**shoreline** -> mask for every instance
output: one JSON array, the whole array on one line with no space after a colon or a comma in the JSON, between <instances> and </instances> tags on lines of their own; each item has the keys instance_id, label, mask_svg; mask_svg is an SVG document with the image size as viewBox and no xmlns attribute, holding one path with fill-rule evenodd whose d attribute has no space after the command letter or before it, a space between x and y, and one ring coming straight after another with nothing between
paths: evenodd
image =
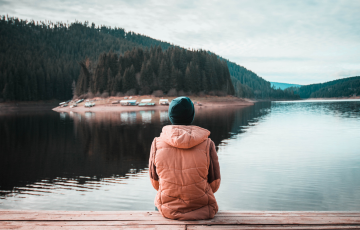
<instances>
[{"instance_id":1,"label":"shoreline","mask_svg":"<svg viewBox=\"0 0 360 230\"><path fill-rule=\"evenodd\" d=\"M71 108L69 107L71 106L63 107L58 106L52 109L53 111L60 112L114 112L137 111L145 111L154 110L167 111L169 106L159 105L158 101L163 98L162 97L146 96L133 96L131 99L140 101L139 100L147 98L152 99L156 106L123 106L119 104L112 104L113 101L124 100L124 97L111 97L103 99L104 98L96 98L92 99L96 105L93 107L85 107L84 105L86 101L79 103L77 107ZM208 108L212 108L239 107L243 107L250 106L254 105L255 101L248 99L244 99L238 98L231 96L222 97L212 96L198 97L194 97L188 96L194 103L196 109ZM170 100L170 101L177 97L163 97L166 98ZM197 104L201 102L201 106Z\"/></svg>"},{"instance_id":2,"label":"shoreline","mask_svg":"<svg viewBox=\"0 0 360 230\"><path fill-rule=\"evenodd\" d=\"M360 96L356 96L354 97L341 97L325 98L312 98L302 99L305 100L353 100L360 99Z\"/></svg>"},{"instance_id":3,"label":"shoreline","mask_svg":"<svg viewBox=\"0 0 360 230\"><path fill-rule=\"evenodd\" d=\"M161 110L165 111L168 110L168 106L158 105L158 101L163 97L157 97L150 95L146 96L133 96L134 99L140 100L146 98L152 99L157 104L154 106L143 107L135 106L122 106L119 104L111 104L111 101L118 100L124 100L124 97L93 98L88 100L95 100L96 106L88 108L84 107L85 102L79 103L79 106L74 108L57 106L60 101L56 100L45 101L13 102L0 102L0 113L25 112L47 111L66 112L74 111L75 112L107 112L138 111ZM244 107L254 105L255 102L270 101L268 100L257 99L239 98L232 96L225 96L221 97L217 96L205 96L201 97L197 96L189 96L193 102L198 102L202 104L202 107L196 104L194 108L222 108L234 106L239 107ZM297 101L318 101L325 100L323 101L334 100L360 100L360 95L355 97L345 97L323 98L313 98L301 99ZM177 97L164 97L171 100ZM270 100L271 101L289 101L287 100Z\"/></svg>"},{"instance_id":4,"label":"shoreline","mask_svg":"<svg viewBox=\"0 0 360 230\"><path fill-rule=\"evenodd\" d=\"M23 112L50 111L60 102L54 101L38 101L36 102L4 102L0 103L0 114L4 113Z\"/></svg>"}]
</instances>

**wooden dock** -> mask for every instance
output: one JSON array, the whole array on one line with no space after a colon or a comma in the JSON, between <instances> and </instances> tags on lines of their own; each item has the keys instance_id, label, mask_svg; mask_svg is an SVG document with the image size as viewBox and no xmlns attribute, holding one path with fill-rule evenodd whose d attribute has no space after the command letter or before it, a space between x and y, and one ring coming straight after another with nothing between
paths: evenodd
<instances>
[{"instance_id":1,"label":"wooden dock","mask_svg":"<svg viewBox=\"0 0 360 230\"><path fill-rule=\"evenodd\" d=\"M189 230L198 229L269 229L275 230L284 229L360 229L360 212L268 212L264 211L248 212L228 212L222 211L217 214L214 219L197 221L179 221L167 219L163 217L157 212L153 211L149 212L143 211L22 211L0 210L0 229L133 229L185 229Z\"/></svg>"}]
</instances>

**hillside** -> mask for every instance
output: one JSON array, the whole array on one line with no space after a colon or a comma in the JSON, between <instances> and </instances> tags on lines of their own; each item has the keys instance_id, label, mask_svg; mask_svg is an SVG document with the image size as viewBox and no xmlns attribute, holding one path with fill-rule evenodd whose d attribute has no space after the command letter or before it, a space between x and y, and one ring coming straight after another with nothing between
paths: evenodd
<instances>
[{"instance_id":1,"label":"hillside","mask_svg":"<svg viewBox=\"0 0 360 230\"><path fill-rule=\"evenodd\" d=\"M267 81L250 70L246 69L246 68L235 63L225 59L227 63L231 77L232 82L234 86L235 91L235 95L239 97L253 98L266 99L299 99L299 96L297 95L291 90L274 89L271 87L271 83Z\"/></svg>"},{"instance_id":2,"label":"hillside","mask_svg":"<svg viewBox=\"0 0 360 230\"><path fill-rule=\"evenodd\" d=\"M79 22L68 24L60 22L55 23L49 22L37 22L2 16L0 20L0 101L32 101L56 99L63 100L72 98L81 72L81 66L85 63L91 63L94 72L102 54L111 52L118 57L124 56L127 51L131 51L135 48L141 48L147 53L146 49L160 49L162 53L167 50L176 48L176 53L182 55L174 57L178 63L177 69L181 70L179 76L185 82L187 66L192 59L191 51L174 45L132 32L127 32L122 28L114 28ZM291 99L297 99L299 95L294 95L293 91L273 90L270 83L244 67L217 56L219 58L226 61L231 80L234 90L234 94L239 97L257 98L266 99L272 98ZM218 78L205 86L200 81L200 92L210 92L217 87L206 90L209 85L221 80ZM184 92L199 92L190 85L190 89L182 88ZM211 69L202 69L206 72L219 73L219 69ZM156 86L152 86L150 92L157 89L167 92L167 88L161 89ZM196 65L189 66L191 74L187 76L193 76L191 68L196 72ZM135 72L136 77L140 66L136 63L131 63L138 68ZM198 62L195 58L195 62L199 64L199 69L204 66L203 62ZM154 79L159 77L155 66ZM125 69L121 67L123 71L130 66L127 62ZM181 88L173 84L170 88ZM168 67L169 75L173 68ZM197 54L205 52L200 49ZM202 72L194 74L201 76ZM107 82L105 77L101 82ZM105 91L99 87L99 92ZM118 73L112 72L112 76ZM124 93L124 88L120 92Z\"/></svg>"},{"instance_id":3,"label":"hillside","mask_svg":"<svg viewBox=\"0 0 360 230\"><path fill-rule=\"evenodd\" d=\"M300 87L303 85L295 84L284 83L274 82L269 82L271 83L271 87L276 88L274 89L278 89L279 88L283 90L291 87Z\"/></svg>"},{"instance_id":4,"label":"hillside","mask_svg":"<svg viewBox=\"0 0 360 230\"><path fill-rule=\"evenodd\" d=\"M252 71L242 66L228 60L220 56L217 57L220 59L226 61L228 66L235 92L235 96L243 98L273 99L299 99L299 96L295 94L292 90L288 90L276 89L272 88L271 83L262 78Z\"/></svg>"},{"instance_id":5,"label":"hillside","mask_svg":"<svg viewBox=\"0 0 360 230\"><path fill-rule=\"evenodd\" d=\"M302 98L311 98L334 97L349 97L354 95L360 95L360 76L355 76L357 77L352 77L340 79L323 83L307 85L303 86L299 88L290 88L294 93L299 95Z\"/></svg>"},{"instance_id":6,"label":"hillside","mask_svg":"<svg viewBox=\"0 0 360 230\"><path fill-rule=\"evenodd\" d=\"M216 55L212 55L204 51L190 51L176 47L172 47L163 52L160 46L156 46L149 49L135 48L118 57L115 53L105 53L100 56L96 65L93 65L89 60L81 64L81 70L75 91L76 95L79 96L86 94L101 94L106 93L112 96L125 94L132 95L140 94L142 95L155 93L163 95L163 93L176 96L180 91L182 95L203 94L210 94L222 96L234 94L234 89L231 81L229 72L225 61L219 60Z\"/></svg>"},{"instance_id":7,"label":"hillside","mask_svg":"<svg viewBox=\"0 0 360 230\"><path fill-rule=\"evenodd\" d=\"M97 60L101 53L112 51L118 54L122 54L136 47L143 47L160 46L163 50L173 46L168 43L163 42L141 35L136 34L132 32L126 32L121 28L113 28L92 24L76 22L69 24L59 22L55 23L49 22L50 23L20 20L16 18L7 18L3 16L0 21L0 99L8 100L27 101L47 100L56 98L62 100L72 98L74 87L80 73L80 62L87 58L91 60Z\"/></svg>"},{"instance_id":8,"label":"hillside","mask_svg":"<svg viewBox=\"0 0 360 230\"><path fill-rule=\"evenodd\" d=\"M360 94L360 77L350 77L352 78L342 79L339 81L334 85L329 85L318 90L314 92L310 95L310 98L322 98L324 97L328 98L333 97L346 97L359 96Z\"/></svg>"}]
</instances>

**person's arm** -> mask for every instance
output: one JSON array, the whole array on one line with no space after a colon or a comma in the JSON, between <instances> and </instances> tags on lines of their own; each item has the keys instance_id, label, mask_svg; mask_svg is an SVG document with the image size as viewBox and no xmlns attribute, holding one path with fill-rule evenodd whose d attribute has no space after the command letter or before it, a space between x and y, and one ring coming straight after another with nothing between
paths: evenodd
<instances>
[{"instance_id":1,"label":"person's arm","mask_svg":"<svg viewBox=\"0 0 360 230\"><path fill-rule=\"evenodd\" d=\"M156 171L155 161L156 143L156 138L155 138L152 143L150 152L149 165L149 174L152 186L157 190L159 189L159 178Z\"/></svg>"},{"instance_id":2,"label":"person's arm","mask_svg":"<svg viewBox=\"0 0 360 230\"><path fill-rule=\"evenodd\" d=\"M208 175L208 182L210 185L213 192L214 193L219 189L220 185L221 178L220 173L220 168L217 154L215 145L213 141L211 141L210 144L209 148L210 160Z\"/></svg>"}]
</instances>

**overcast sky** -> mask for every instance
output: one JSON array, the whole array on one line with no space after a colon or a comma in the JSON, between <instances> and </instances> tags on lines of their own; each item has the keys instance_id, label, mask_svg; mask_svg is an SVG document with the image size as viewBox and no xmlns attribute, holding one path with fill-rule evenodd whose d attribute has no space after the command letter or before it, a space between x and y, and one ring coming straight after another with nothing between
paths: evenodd
<instances>
[{"instance_id":1,"label":"overcast sky","mask_svg":"<svg viewBox=\"0 0 360 230\"><path fill-rule=\"evenodd\" d=\"M0 14L26 19L72 22L76 20L93 22L97 25L102 25L122 27L127 31L132 31L188 48L202 49L209 50L221 56L247 68L269 81L304 84L317 83L352 76L360 76L360 0L320 0L316 1L298 0L201 0L197 1L179 0L89 0L85 1L75 0L0 0Z\"/></svg>"}]
</instances>

